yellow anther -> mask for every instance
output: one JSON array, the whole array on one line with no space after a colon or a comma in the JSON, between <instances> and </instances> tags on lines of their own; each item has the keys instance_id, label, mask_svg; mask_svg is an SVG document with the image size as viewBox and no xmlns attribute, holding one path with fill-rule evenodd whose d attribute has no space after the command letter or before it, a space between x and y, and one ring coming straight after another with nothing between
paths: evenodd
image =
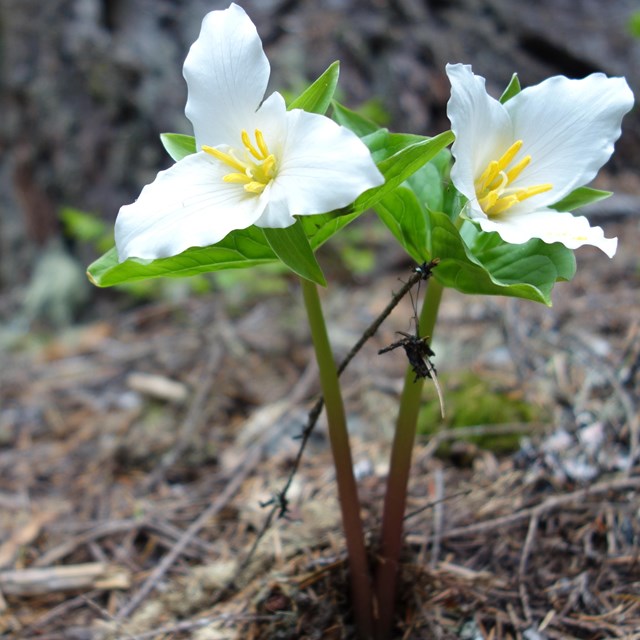
<instances>
[{"instance_id":1,"label":"yellow anther","mask_svg":"<svg viewBox=\"0 0 640 640\"><path fill-rule=\"evenodd\" d=\"M255 134L256 142L262 154L262 157L265 158L270 155L268 148L265 141L263 133L259 129L255 129Z\"/></svg>"},{"instance_id":2,"label":"yellow anther","mask_svg":"<svg viewBox=\"0 0 640 640\"><path fill-rule=\"evenodd\" d=\"M515 192L516 198L517 196L519 202L520 202L531 197L548 191L552 189L553 185L550 183L543 184L537 185L531 187L520 189Z\"/></svg>"},{"instance_id":3,"label":"yellow anther","mask_svg":"<svg viewBox=\"0 0 640 640\"><path fill-rule=\"evenodd\" d=\"M475 182L476 191L479 192L485 191L491 184L497 175L498 173L498 162L494 160L494 161L489 162L485 170L479 178Z\"/></svg>"},{"instance_id":4,"label":"yellow anther","mask_svg":"<svg viewBox=\"0 0 640 640\"><path fill-rule=\"evenodd\" d=\"M262 172L269 180L275 176L275 169L276 161L274 155L267 155L264 160L261 167Z\"/></svg>"},{"instance_id":5,"label":"yellow anther","mask_svg":"<svg viewBox=\"0 0 640 640\"><path fill-rule=\"evenodd\" d=\"M247 184L251 182L251 178L245 174L237 173L230 173L223 176L223 181L229 183L243 184Z\"/></svg>"},{"instance_id":6,"label":"yellow anther","mask_svg":"<svg viewBox=\"0 0 640 640\"><path fill-rule=\"evenodd\" d=\"M246 130L241 131L241 138L243 143L245 147L256 160L263 160L264 158L258 150L254 147Z\"/></svg>"},{"instance_id":7,"label":"yellow anther","mask_svg":"<svg viewBox=\"0 0 640 640\"><path fill-rule=\"evenodd\" d=\"M491 216L496 216L500 214L511 207L519 202L518 196L514 195L504 196L499 198L494 205L485 211Z\"/></svg>"},{"instance_id":8,"label":"yellow anther","mask_svg":"<svg viewBox=\"0 0 640 640\"><path fill-rule=\"evenodd\" d=\"M515 180L529 164L531 160L531 156L527 155L515 165L506 173L508 181L509 183Z\"/></svg>"},{"instance_id":9,"label":"yellow anther","mask_svg":"<svg viewBox=\"0 0 640 640\"><path fill-rule=\"evenodd\" d=\"M516 140L507 150L501 157L498 161L499 171L504 170L512 161L523 146L523 140Z\"/></svg>"},{"instance_id":10,"label":"yellow anther","mask_svg":"<svg viewBox=\"0 0 640 640\"><path fill-rule=\"evenodd\" d=\"M229 166L236 169L241 172L245 172L246 166L232 155L228 153L223 152L213 147L212 147L203 144L202 148L205 152L220 160Z\"/></svg>"},{"instance_id":11,"label":"yellow anther","mask_svg":"<svg viewBox=\"0 0 640 640\"><path fill-rule=\"evenodd\" d=\"M481 207L485 212L491 209L495 204L499 197L499 192L495 191L489 191L483 198L479 199L479 203Z\"/></svg>"},{"instance_id":12,"label":"yellow anther","mask_svg":"<svg viewBox=\"0 0 640 640\"><path fill-rule=\"evenodd\" d=\"M475 189L479 204L488 217L498 216L523 200L547 191L553 188L552 184L548 183L519 188L515 188L511 185L522 173L532 160L530 155L525 156L509 169L508 169L523 145L523 140L516 140L499 159L490 161L485 169L475 183Z\"/></svg>"},{"instance_id":13,"label":"yellow anther","mask_svg":"<svg viewBox=\"0 0 640 640\"><path fill-rule=\"evenodd\" d=\"M266 188L266 184L259 182L253 181L245 185L244 189L248 192L256 194L261 194L264 190Z\"/></svg>"},{"instance_id":14,"label":"yellow anther","mask_svg":"<svg viewBox=\"0 0 640 640\"><path fill-rule=\"evenodd\" d=\"M227 174L222 178L224 182L232 184L242 184L245 191L254 194L261 194L269 183L276 176L276 157L270 153L263 134L257 128L254 133L255 137L255 145L246 130L241 131L241 138L244 149L240 153L230 149L227 153L206 145L202 149L236 171ZM242 160L235 156L245 156Z\"/></svg>"}]
</instances>

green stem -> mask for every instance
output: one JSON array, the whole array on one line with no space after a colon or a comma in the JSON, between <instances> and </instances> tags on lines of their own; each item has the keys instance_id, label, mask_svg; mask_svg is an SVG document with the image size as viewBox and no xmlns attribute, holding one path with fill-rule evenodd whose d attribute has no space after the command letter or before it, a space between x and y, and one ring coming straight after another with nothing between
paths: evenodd
<instances>
[{"instance_id":1,"label":"green stem","mask_svg":"<svg viewBox=\"0 0 640 640\"><path fill-rule=\"evenodd\" d=\"M302 290L317 360L328 422L330 440L336 473L336 478L349 564L355 620L359 637L365 640L373 639L372 591L360 511L360 505L354 473L344 408L338 380L338 373L329 342L316 284L301 278Z\"/></svg>"},{"instance_id":2,"label":"green stem","mask_svg":"<svg viewBox=\"0 0 640 640\"><path fill-rule=\"evenodd\" d=\"M415 374L410 365L406 372L392 448L384 506L381 534L380 564L377 571L375 588L379 614L379 620L377 626L377 639L386 640L391 637L396 597L396 587L402 543L403 525L412 454L424 380L420 379L414 382ZM429 281L419 321L419 335L432 338L443 291L442 286L433 277Z\"/></svg>"}]
</instances>

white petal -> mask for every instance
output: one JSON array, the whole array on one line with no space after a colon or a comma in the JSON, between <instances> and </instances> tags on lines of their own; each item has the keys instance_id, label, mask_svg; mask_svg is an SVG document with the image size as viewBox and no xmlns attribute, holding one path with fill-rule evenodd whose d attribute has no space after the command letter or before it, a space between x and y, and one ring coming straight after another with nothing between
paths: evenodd
<instances>
[{"instance_id":1,"label":"white petal","mask_svg":"<svg viewBox=\"0 0 640 640\"><path fill-rule=\"evenodd\" d=\"M521 154L531 154L531 163L514 183L515 187L549 183L553 184L553 190L536 196L514 208L514 213L520 210L541 208L558 201L576 188L589 183L612 154L615 140L620 136L622 117L633 107L633 95L624 78L608 78L598 72L580 80L571 80L561 76L552 77L537 85L525 89L504 105L513 122L515 139L522 139L524 143Z\"/></svg>"},{"instance_id":2,"label":"white petal","mask_svg":"<svg viewBox=\"0 0 640 640\"><path fill-rule=\"evenodd\" d=\"M485 169L489 161L498 159L513 142L511 121L503 105L487 94L483 77L474 75L469 65L449 64L445 68L451 84L451 97L447 106L447 113L455 139L451 149L455 162L451 172L451 179L458 190L470 200L470 206L478 209L475 192L474 181Z\"/></svg>"},{"instance_id":3,"label":"white petal","mask_svg":"<svg viewBox=\"0 0 640 640\"><path fill-rule=\"evenodd\" d=\"M384 178L377 168L366 145L352 132L324 116L295 109L284 114L284 121L274 117L273 128L280 129L284 124L286 128L282 135L282 147L278 151L278 162L277 175L270 185L269 204L263 216L257 224L261 226L287 226L292 223L292 216L323 213L349 205L363 192L384 183ZM273 131L265 125L265 131Z\"/></svg>"},{"instance_id":4,"label":"white petal","mask_svg":"<svg viewBox=\"0 0 640 640\"><path fill-rule=\"evenodd\" d=\"M229 169L203 151L185 158L168 169L159 173L154 182L144 187L137 201L120 209L115 226L115 239L120 261L133 257L152 259L176 255L193 246L206 246L218 242L233 230L246 228L258 220L266 205L266 198L246 193L241 185L225 183L222 179Z\"/></svg>"},{"instance_id":5,"label":"white petal","mask_svg":"<svg viewBox=\"0 0 640 640\"><path fill-rule=\"evenodd\" d=\"M235 147L240 146L240 132L245 128L262 101L269 80L270 67L255 27L243 9L232 3L228 9L221 11L212 11L205 16L198 39L192 45L185 61L183 73L188 85L188 97L185 113L192 123L198 149L204 144L214 146L225 144Z\"/></svg>"},{"instance_id":6,"label":"white petal","mask_svg":"<svg viewBox=\"0 0 640 640\"><path fill-rule=\"evenodd\" d=\"M575 216L567 212L559 212L552 210L542 210L520 215L513 215L497 220L485 218L475 220L485 232L497 231L504 241L513 244L522 244L533 238L538 238L547 243L560 242L570 249L576 249L584 245L592 245L598 247L611 258L615 254L617 247L617 238L608 239L604 237L604 233L601 227L591 227L588 220L583 216Z\"/></svg>"}]
</instances>

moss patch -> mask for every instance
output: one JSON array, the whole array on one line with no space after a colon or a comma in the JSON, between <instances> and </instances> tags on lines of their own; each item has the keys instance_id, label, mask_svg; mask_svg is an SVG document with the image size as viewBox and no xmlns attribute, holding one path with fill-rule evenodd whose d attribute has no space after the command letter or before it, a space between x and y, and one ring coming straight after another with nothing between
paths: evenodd
<instances>
[{"instance_id":1,"label":"moss patch","mask_svg":"<svg viewBox=\"0 0 640 640\"><path fill-rule=\"evenodd\" d=\"M444 429L454 429L462 427L532 423L532 428L548 419L548 410L544 407L526 401L520 389L506 384L484 373L480 374L474 371L450 372L438 378L444 395L446 417L442 420L435 390L426 380L425 401L420 411L418 425L418 433L422 435L433 435ZM499 434L463 435L460 439L496 453L505 453L517 450L522 434L515 432ZM448 455L454 439L440 445L438 453L442 455Z\"/></svg>"}]
</instances>

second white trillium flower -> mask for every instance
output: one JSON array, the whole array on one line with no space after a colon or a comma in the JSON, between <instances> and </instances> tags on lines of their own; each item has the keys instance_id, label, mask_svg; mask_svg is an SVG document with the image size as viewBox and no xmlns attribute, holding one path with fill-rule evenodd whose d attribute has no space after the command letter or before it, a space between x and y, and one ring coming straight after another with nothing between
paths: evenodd
<instances>
[{"instance_id":1,"label":"second white trillium flower","mask_svg":"<svg viewBox=\"0 0 640 640\"><path fill-rule=\"evenodd\" d=\"M296 223L293 216L325 213L351 204L362 192L385 182L367 148L355 134L326 117L296 109L287 111L283 97L277 91L263 101L270 73L270 67L255 27L242 8L232 3L227 10L211 12L205 16L199 37L190 50L183 66L188 88L186 115L192 123L198 152L186 157L158 175L154 182L144 187L137 201L120 209L115 226L116 245L120 261L133 257L152 259L176 255L190 247L214 245L232 231L255 225L262 227L284 228Z\"/></svg>"},{"instance_id":2,"label":"second white trillium flower","mask_svg":"<svg viewBox=\"0 0 640 640\"><path fill-rule=\"evenodd\" d=\"M451 173L452 184L469 200L463 213L486 232L496 231L507 243L522 244L535 237L549 243L560 242L572 250L586 244L597 246L611 258L617 249L617 239L606 239L601 227L591 227L587 218L549 208L574 190L589 183L612 154L614 142L620 135L622 117L633 107L633 95L624 78L608 78L599 72L577 81L558 76L523 90L503 104L487 94L484 78L473 74L470 65L446 65L452 88L447 112L456 138L451 150L455 160Z\"/></svg>"}]
</instances>

